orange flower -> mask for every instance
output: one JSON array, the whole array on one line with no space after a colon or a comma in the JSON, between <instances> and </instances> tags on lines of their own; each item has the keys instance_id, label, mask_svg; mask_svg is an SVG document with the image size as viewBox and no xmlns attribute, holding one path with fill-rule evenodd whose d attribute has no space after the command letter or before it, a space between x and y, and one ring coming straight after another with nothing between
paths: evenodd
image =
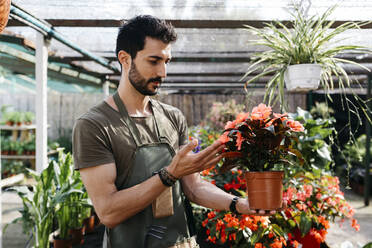
<instances>
[{"instance_id":1,"label":"orange flower","mask_svg":"<svg viewBox=\"0 0 372 248\"><path fill-rule=\"evenodd\" d=\"M360 225L358 223L357 225L357 220L356 219L352 219L352 224L351 224L353 228L357 231L361 230L360 229Z\"/></svg>"},{"instance_id":2,"label":"orange flower","mask_svg":"<svg viewBox=\"0 0 372 248\"><path fill-rule=\"evenodd\" d=\"M291 128L291 130L295 131L296 132L302 132L304 131L304 127L303 126L300 122L292 120L287 120L286 125Z\"/></svg>"},{"instance_id":3,"label":"orange flower","mask_svg":"<svg viewBox=\"0 0 372 248\"><path fill-rule=\"evenodd\" d=\"M244 139L239 131L236 136L237 136L236 145L238 148L238 150L241 150L241 146L243 141L244 141Z\"/></svg>"},{"instance_id":4,"label":"orange flower","mask_svg":"<svg viewBox=\"0 0 372 248\"><path fill-rule=\"evenodd\" d=\"M249 118L249 115L251 114L247 113L241 112L243 113L239 113L236 118L236 123L240 123L244 121L248 118ZM233 128L236 126L234 125L235 126L231 128ZM230 122L226 123L229 124L229 123ZM227 129L226 126L225 129Z\"/></svg>"},{"instance_id":5,"label":"orange flower","mask_svg":"<svg viewBox=\"0 0 372 248\"><path fill-rule=\"evenodd\" d=\"M287 115L287 113L281 114L277 113L273 113L273 116L276 118L280 118L282 121L287 120L288 113Z\"/></svg>"},{"instance_id":6,"label":"orange flower","mask_svg":"<svg viewBox=\"0 0 372 248\"><path fill-rule=\"evenodd\" d=\"M209 220L210 219L211 219L215 217L216 215L217 214L213 211L209 212L207 215Z\"/></svg>"},{"instance_id":7,"label":"orange flower","mask_svg":"<svg viewBox=\"0 0 372 248\"><path fill-rule=\"evenodd\" d=\"M230 121L228 121L224 128L225 130L228 129L235 128L236 124L234 120L234 122Z\"/></svg>"},{"instance_id":8,"label":"orange flower","mask_svg":"<svg viewBox=\"0 0 372 248\"><path fill-rule=\"evenodd\" d=\"M298 248L299 245L298 241L294 240L292 244L294 247L294 248Z\"/></svg>"},{"instance_id":9,"label":"orange flower","mask_svg":"<svg viewBox=\"0 0 372 248\"><path fill-rule=\"evenodd\" d=\"M282 242L277 239L276 240L275 238L274 243L270 244L270 247L273 248L282 248L282 244L283 246Z\"/></svg>"},{"instance_id":10,"label":"orange flower","mask_svg":"<svg viewBox=\"0 0 372 248\"><path fill-rule=\"evenodd\" d=\"M224 144L228 142L229 141L228 132L225 132L223 135L222 134L218 140L222 142L222 144Z\"/></svg>"},{"instance_id":11,"label":"orange flower","mask_svg":"<svg viewBox=\"0 0 372 248\"><path fill-rule=\"evenodd\" d=\"M251 116L252 120L262 120L267 118L271 115L272 111L271 107L267 106L266 105L261 103L256 107L253 108Z\"/></svg>"},{"instance_id":12,"label":"orange flower","mask_svg":"<svg viewBox=\"0 0 372 248\"><path fill-rule=\"evenodd\" d=\"M263 248L263 247L262 243L256 243L254 248Z\"/></svg>"},{"instance_id":13,"label":"orange flower","mask_svg":"<svg viewBox=\"0 0 372 248\"><path fill-rule=\"evenodd\" d=\"M208 219L206 219L202 222L202 226L205 227L208 223ZM207 231L209 231L208 229Z\"/></svg>"}]
</instances>

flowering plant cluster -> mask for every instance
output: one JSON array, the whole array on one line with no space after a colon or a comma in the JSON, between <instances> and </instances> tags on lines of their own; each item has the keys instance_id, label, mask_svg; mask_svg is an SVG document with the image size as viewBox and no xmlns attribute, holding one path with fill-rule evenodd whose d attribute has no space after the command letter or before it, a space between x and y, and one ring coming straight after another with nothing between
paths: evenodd
<instances>
[{"instance_id":1,"label":"flowering plant cluster","mask_svg":"<svg viewBox=\"0 0 372 248\"><path fill-rule=\"evenodd\" d=\"M242 113L238 114L235 120L227 122L223 135L218 139L227 146L224 152L228 152L223 165L223 171L226 171L236 166L249 171L267 171L273 168L277 165L282 165L286 163L291 163L287 156L292 155L300 159L302 164L301 155L297 150L293 148L293 140L297 140L295 133L304 131L304 128L300 122L289 119L287 114L281 114L273 113L271 107L259 103L258 107L254 107L251 113Z\"/></svg>"},{"instance_id":2,"label":"flowering plant cluster","mask_svg":"<svg viewBox=\"0 0 372 248\"><path fill-rule=\"evenodd\" d=\"M319 244L325 241L326 236L330 221L334 222L336 217L340 218L340 223L344 223L345 219L349 219L353 228L358 231L360 227L356 219L353 218L354 210L345 199L343 193L339 187L339 178L329 175L316 176L311 173L306 173L291 179L286 183L286 189L283 194L283 200L287 202L288 208L283 212L281 212L271 218L272 223L276 223L290 232L291 235L288 235L288 240L304 241L305 236L312 236L315 241Z\"/></svg>"},{"instance_id":3,"label":"flowering plant cluster","mask_svg":"<svg viewBox=\"0 0 372 248\"><path fill-rule=\"evenodd\" d=\"M307 243L308 247L317 247L321 243L325 241L327 230L330 226L330 222L338 221L342 223L349 218L352 227L358 231L360 227L355 218L353 218L354 210L345 199L341 190L340 190L338 178L330 175L317 176L312 173L308 172L304 174L299 174L284 183L285 189L283 193L283 198L287 205L287 209L269 217L246 215L234 215L227 211L210 211L203 214L204 218L200 224L205 229L208 242L215 244L224 244L228 243L230 247L278 247L297 248L301 244ZM242 170L232 170L223 174L219 173L220 167L216 167L203 171L202 176L216 185L229 193L245 197L245 182Z\"/></svg>"},{"instance_id":4,"label":"flowering plant cluster","mask_svg":"<svg viewBox=\"0 0 372 248\"><path fill-rule=\"evenodd\" d=\"M210 210L201 214L201 223L198 224L205 229L207 241L216 245L229 244L225 247L246 247L250 248L265 247L285 247L287 238L287 235L279 225L271 225L269 217L264 216L244 215L235 215L228 211L222 211ZM241 170L232 170L225 173L220 173L220 167L216 166L202 172L202 177L229 193L243 197L247 197L245 192L246 186L244 176L244 172Z\"/></svg>"}]
</instances>

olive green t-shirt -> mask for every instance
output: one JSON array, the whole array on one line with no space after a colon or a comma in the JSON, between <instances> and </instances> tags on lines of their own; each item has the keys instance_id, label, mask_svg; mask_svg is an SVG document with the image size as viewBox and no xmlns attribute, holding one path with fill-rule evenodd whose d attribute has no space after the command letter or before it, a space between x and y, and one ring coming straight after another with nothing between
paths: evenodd
<instances>
[{"instance_id":1,"label":"olive green t-shirt","mask_svg":"<svg viewBox=\"0 0 372 248\"><path fill-rule=\"evenodd\" d=\"M73 154L75 169L97 166L110 163L115 163L117 172L116 186L119 187L123 183L127 176L129 171L128 165L132 158L136 149L136 145L125 122L121 118L120 113L114 109L107 103L103 101L78 118L74 126L73 133ZM187 123L181 111L174 107L159 102L158 106L163 108L165 115L155 117L159 127L174 150L177 151L179 147L187 143L188 139L187 130ZM154 116L145 117L132 117L140 133L140 140L142 144L158 142Z\"/></svg>"}]
</instances>

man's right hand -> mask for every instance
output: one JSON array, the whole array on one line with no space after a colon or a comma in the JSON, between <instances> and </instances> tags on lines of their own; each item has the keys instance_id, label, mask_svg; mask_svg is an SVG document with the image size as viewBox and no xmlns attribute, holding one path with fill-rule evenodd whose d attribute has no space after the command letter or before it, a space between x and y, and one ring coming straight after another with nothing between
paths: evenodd
<instances>
[{"instance_id":1,"label":"man's right hand","mask_svg":"<svg viewBox=\"0 0 372 248\"><path fill-rule=\"evenodd\" d=\"M181 178L184 176L192 174L198 172L200 172L213 166L220 160L224 157L221 155L221 151L224 149L224 145L220 141L216 141L210 146L206 148L198 153L191 153L197 147L198 143L197 139L193 139L190 143L182 147L173 159L171 163L167 168L170 173L177 178Z\"/></svg>"}]
</instances>

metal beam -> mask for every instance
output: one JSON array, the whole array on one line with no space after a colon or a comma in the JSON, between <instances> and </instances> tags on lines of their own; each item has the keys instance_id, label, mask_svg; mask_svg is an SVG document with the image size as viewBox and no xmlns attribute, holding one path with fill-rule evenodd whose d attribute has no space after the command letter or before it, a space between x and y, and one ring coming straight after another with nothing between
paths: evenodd
<instances>
[{"instance_id":1,"label":"metal beam","mask_svg":"<svg viewBox=\"0 0 372 248\"><path fill-rule=\"evenodd\" d=\"M243 28L245 24L258 28L262 28L266 25L264 24L272 21L266 20L181 20L167 19L166 21L171 23L177 28L196 28L200 29L204 28L215 29L230 29ZM118 27L127 20L105 19L100 20L94 19L44 19L49 23L55 27ZM10 19L7 26L24 26L26 25L16 20ZM340 20L334 22L331 28L337 27L349 21L347 20ZM292 26L292 22L288 20L280 21L289 28L293 27ZM363 29L372 29L372 23L369 23L361 27Z\"/></svg>"},{"instance_id":2,"label":"metal beam","mask_svg":"<svg viewBox=\"0 0 372 248\"><path fill-rule=\"evenodd\" d=\"M251 57L253 54L253 52L245 52L246 56L238 56L235 54L231 54L221 53L221 55L218 53L209 54L205 55L201 54L195 54L189 55L185 54L181 55L174 55L172 58L172 63L177 62L212 63L230 63L228 62L237 63L247 63L251 62ZM346 54L342 54L335 57L349 60L360 63L372 63L372 54L365 54L350 53ZM50 61L65 63L70 63L74 61L91 61L91 59L87 57L81 56L65 56L63 57L56 57L50 58ZM116 56L112 55L113 56L105 56L103 57L109 61L115 61L117 60Z\"/></svg>"},{"instance_id":3,"label":"metal beam","mask_svg":"<svg viewBox=\"0 0 372 248\"><path fill-rule=\"evenodd\" d=\"M103 58L95 55L89 51L84 49L80 47L68 40L61 34L53 29L50 25L46 24L45 20L41 20L36 18L12 3L10 11L10 15L14 18L16 18L21 21L26 25L31 27L44 34L50 36L74 50L81 54L90 58L101 65L117 73L119 70L118 68L114 67L107 61Z\"/></svg>"}]
</instances>

